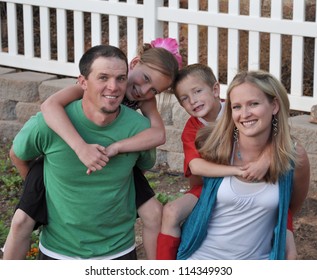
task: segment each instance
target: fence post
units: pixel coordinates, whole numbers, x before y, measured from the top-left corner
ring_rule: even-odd
[[[157,9],[160,7],[164,6],[163,0],[159,0],[155,1],[151,0],[144,0],[144,5],[145,13],[143,25],[143,41],[145,42],[149,42],[154,39],[158,37],[163,37],[163,22],[159,22],[157,19]]]

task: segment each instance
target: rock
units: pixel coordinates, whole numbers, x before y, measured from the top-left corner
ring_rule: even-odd
[[[316,123],[317,125],[317,105],[313,105],[315,106],[312,106],[311,111],[311,115],[310,122],[312,123]]]

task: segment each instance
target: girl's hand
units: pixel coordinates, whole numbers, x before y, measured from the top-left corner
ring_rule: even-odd
[[[93,172],[97,170],[101,170],[106,165],[109,160],[109,158],[106,153],[106,148],[100,145],[96,144],[88,144],[86,143],[76,150],[76,153],[81,162],[88,168],[87,172],[88,176],[91,172]]]
[[[119,155],[120,149],[120,143],[118,142],[116,142],[112,144],[105,148],[105,153],[108,157],[109,158],[110,158],[117,155],[118,153]]]

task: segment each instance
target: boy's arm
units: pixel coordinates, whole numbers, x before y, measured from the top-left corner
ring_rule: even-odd
[[[222,165],[207,161],[205,159],[199,158],[194,158],[196,159],[192,159],[189,163],[189,167],[192,174],[207,177],[215,177],[234,176],[242,176],[243,172],[238,166]]]
[[[163,121],[157,109],[156,100],[154,97],[153,99],[143,102],[142,103],[140,108],[143,115],[147,117],[150,121],[151,127],[133,136],[133,137],[121,140],[112,144],[106,148],[106,152],[109,157],[111,157],[119,153],[132,152],[138,151],[147,150],[154,148],[165,143],[166,139],[165,134],[165,129]]]
[[[57,133],[75,152],[81,161],[92,171],[99,170],[110,160],[105,154],[105,149],[103,146],[96,144],[87,144],[78,133],[69,119],[65,111],[64,107],[73,101],[82,98],[83,94],[82,88],[78,85],[74,85],[61,90],[49,97],[41,106],[41,110],[45,120],[49,127]]]
[[[192,176],[193,175],[197,176],[212,177],[221,177],[233,175],[240,176],[242,175],[242,171],[240,167],[227,165],[222,165],[211,162],[201,158],[195,144],[196,136],[197,132],[200,128],[196,118],[190,118],[187,122],[184,128],[182,135],[182,139],[184,155],[184,173],[186,177]]]

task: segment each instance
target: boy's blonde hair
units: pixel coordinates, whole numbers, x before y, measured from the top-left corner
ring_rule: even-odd
[[[179,70],[179,71],[175,79],[173,86],[173,92],[178,100],[180,102],[176,88],[177,90],[177,85],[183,80],[190,75],[192,76],[194,75],[198,77],[209,86],[213,88],[214,84],[218,82],[211,68],[205,65],[199,63],[188,65]]]

